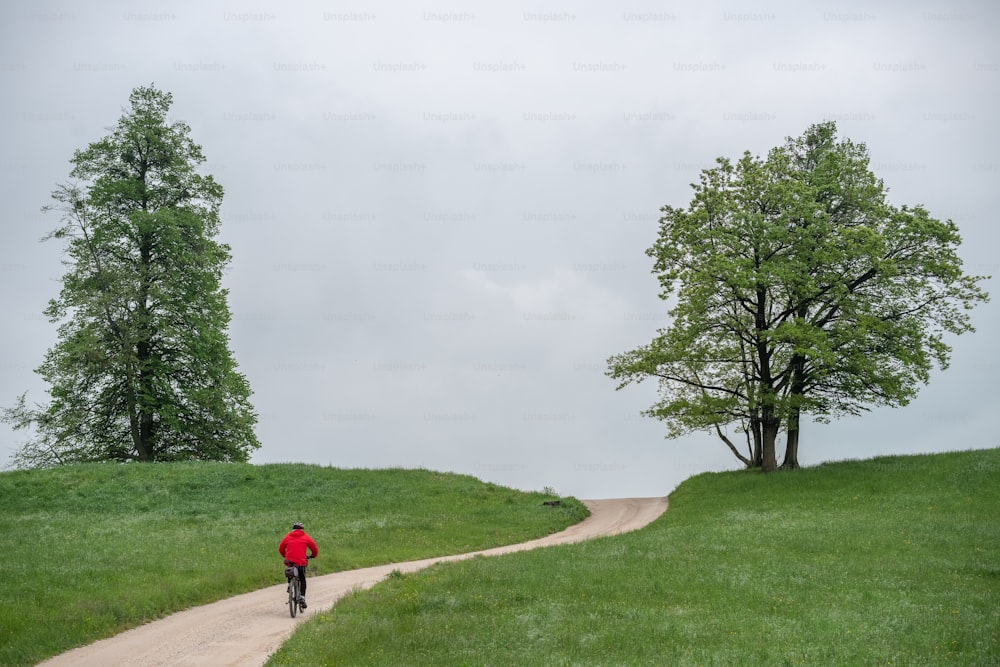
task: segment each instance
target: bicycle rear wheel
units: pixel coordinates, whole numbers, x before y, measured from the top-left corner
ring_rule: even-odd
[[[289,600],[288,600],[290,616],[294,619],[298,610],[299,590],[299,580],[296,576],[289,580],[288,586]]]

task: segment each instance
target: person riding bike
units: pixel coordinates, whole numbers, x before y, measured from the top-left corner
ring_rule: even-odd
[[[300,521],[293,524],[292,530],[281,541],[278,548],[280,555],[284,557],[286,566],[296,566],[300,581],[300,605],[304,610],[307,606],[305,601],[306,583],[306,570],[308,558],[315,558],[318,554],[318,547],[314,541],[304,530],[304,526]],[[310,550],[312,555],[307,555]]]

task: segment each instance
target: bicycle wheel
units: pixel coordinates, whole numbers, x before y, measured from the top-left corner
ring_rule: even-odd
[[[298,611],[299,587],[299,580],[296,576],[289,580],[288,586],[289,600],[288,602],[290,615],[293,619]]]

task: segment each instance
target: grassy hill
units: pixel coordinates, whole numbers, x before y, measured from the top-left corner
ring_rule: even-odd
[[[422,572],[391,578],[367,591],[358,591],[304,625],[271,661],[272,665],[662,665],[1000,665],[1000,448],[991,450],[844,462],[770,475],[748,472],[703,474],[683,482],[670,497],[670,510],[650,526],[633,534],[506,556],[438,565]]]
[[[320,556],[309,565],[314,574],[479,549],[527,540],[554,532],[583,518],[587,509],[569,498],[558,508],[541,506],[551,495],[517,491],[464,476],[419,470],[344,470],[304,465],[261,465],[190,463],[143,465],[81,465],[46,470],[0,472],[0,665],[28,664],[181,609],[274,584],[282,580],[277,544],[294,521],[303,521],[320,548]]]

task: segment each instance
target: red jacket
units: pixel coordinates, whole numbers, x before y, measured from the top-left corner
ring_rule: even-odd
[[[301,529],[297,529],[290,532],[281,540],[278,550],[281,555],[287,560],[292,561],[295,565],[299,565],[303,566],[307,564],[307,547],[311,550],[313,558],[318,555],[318,549],[312,538]]]

